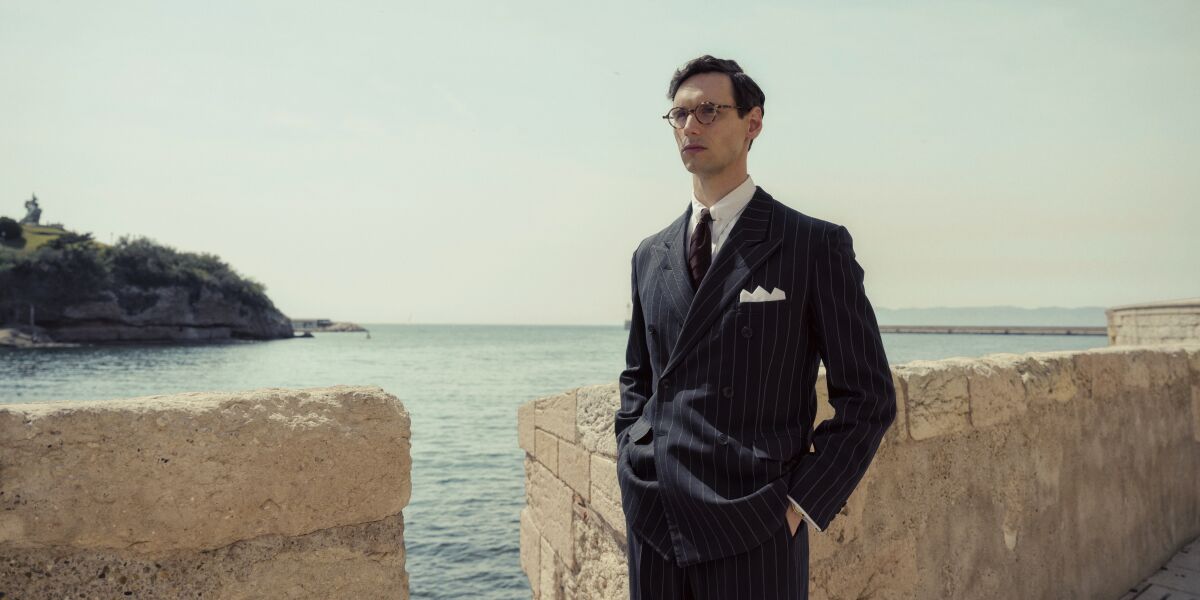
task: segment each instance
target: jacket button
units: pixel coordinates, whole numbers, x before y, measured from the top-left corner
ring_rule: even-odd
[[[656,334],[657,332],[655,326],[651,325],[647,327],[648,332],[652,335]]]
[[[728,437],[726,433],[721,433],[718,437],[718,443],[723,444],[721,445],[727,444]]]
[[[668,379],[664,379],[660,381],[660,385],[663,390],[667,390],[670,389],[670,380]]]
[[[749,326],[745,326],[741,329],[741,333],[743,337],[749,338],[753,336],[753,330]]]
[[[726,386],[722,388],[722,395],[726,398],[732,398],[733,394],[733,386]]]

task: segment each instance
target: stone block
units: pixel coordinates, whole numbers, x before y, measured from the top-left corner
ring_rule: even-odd
[[[577,446],[561,441],[558,446],[558,475],[565,483],[582,496],[585,501],[590,497],[590,454]]]
[[[581,387],[576,390],[577,429],[579,437],[579,446],[590,453],[598,453],[615,458],[617,447],[614,433],[615,429],[615,415],[620,407],[620,392],[616,383]]]
[[[1190,368],[1191,390],[1191,409],[1193,440],[1200,442],[1200,349],[1190,349],[1188,353]]]
[[[538,598],[541,578],[540,561],[539,557],[542,541],[540,533],[534,520],[532,510],[527,506],[520,511],[520,562],[522,570],[526,575],[533,592],[533,597]]]
[[[59,546],[87,549],[106,548],[139,552],[200,551],[266,535],[294,536],[339,526],[374,521],[400,513],[411,495],[410,417],[397,398],[376,387],[337,387],[194,393],[106,401],[0,405],[0,439],[3,445],[0,497],[8,499],[4,525],[0,525],[0,544],[29,548]]]
[[[556,475],[558,474],[558,451],[559,441],[555,436],[545,431],[539,429],[535,433],[535,448],[534,457]]]
[[[577,440],[576,423],[576,398],[575,389],[564,393],[535,400],[535,423],[537,428],[550,432],[560,438],[575,444]]]
[[[628,600],[630,592],[628,578],[628,567],[625,550],[607,529],[590,522],[578,521],[575,524],[575,538],[580,569],[571,578],[571,597],[583,600]]]
[[[979,359],[968,367],[967,374],[970,398],[970,412],[972,425],[977,428],[990,427],[1020,416],[1027,410],[1026,392],[1018,367],[1024,360],[1023,356],[1015,354],[994,354]]]
[[[1026,400],[1028,406],[1070,402],[1080,394],[1077,378],[1075,353],[1065,352],[1038,352],[1023,355],[1024,359],[1016,366],[1026,390]],[[1084,387],[1084,393],[1090,388]]]
[[[1139,390],[1149,390],[1149,370],[1146,366],[1143,350],[1135,346],[1115,346],[1073,354],[1073,358],[1079,397],[1088,398],[1101,403],[1113,403]]]
[[[896,405],[896,418],[885,434],[883,444],[897,443],[910,440],[907,425],[907,411],[906,382],[894,369],[892,375]]]
[[[574,568],[574,555],[571,541],[572,531],[571,527],[574,516],[574,492],[541,463],[533,462],[529,469],[529,479],[527,483],[527,501],[542,537],[549,546],[570,568]],[[546,567],[547,556],[543,550],[541,556],[543,571]],[[543,549],[547,547],[544,543]]]
[[[625,530],[625,522],[616,470],[615,462],[605,457],[595,454],[591,456],[591,489],[589,505],[610,527],[624,534]]]
[[[921,440],[970,429],[970,401],[965,366],[973,362],[965,359],[954,358],[936,361],[917,360],[895,367],[906,382],[908,405],[907,417],[909,433],[914,440]]]
[[[528,453],[535,454],[535,416],[536,410],[535,401],[528,401],[518,406],[518,445]]]
[[[552,545],[543,537],[541,541],[540,558],[540,565],[541,571],[540,576],[539,591],[536,597],[542,600],[565,600],[562,584],[562,578],[564,574],[559,568]]]
[[[0,543],[0,592],[7,598],[212,598],[233,599],[284,598],[408,598],[408,576],[405,570],[404,525],[402,513],[369,522],[327,528],[295,536],[272,534],[241,540],[222,547],[195,552],[170,550],[145,552],[134,548],[76,548],[61,546],[15,548]]]
[[[1167,388],[1188,387],[1191,381],[1188,354],[1186,347],[1180,346],[1162,347],[1163,359],[1163,367],[1161,383]]]

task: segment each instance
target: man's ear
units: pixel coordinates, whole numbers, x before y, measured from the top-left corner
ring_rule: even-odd
[[[746,139],[750,145],[761,133],[763,122],[763,108],[756,106],[749,111],[746,116],[748,123],[748,127]]]

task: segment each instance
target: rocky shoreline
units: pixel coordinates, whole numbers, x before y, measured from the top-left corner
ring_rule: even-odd
[[[23,348],[40,347],[56,347],[47,344],[79,343],[160,342],[200,342],[284,339],[293,337],[292,322],[274,307],[256,307],[228,298],[222,293],[205,288],[197,294],[178,286],[130,287],[103,294],[95,300],[66,307],[60,311],[39,312],[38,327],[15,326],[0,345]]]
[[[23,348],[50,348],[77,347],[81,344],[58,342],[54,341],[40,328],[22,327],[24,328],[0,328],[0,347]]]
[[[364,332],[368,331],[367,329],[358,324],[350,322],[334,322],[330,325],[307,330],[315,333],[336,332]]]

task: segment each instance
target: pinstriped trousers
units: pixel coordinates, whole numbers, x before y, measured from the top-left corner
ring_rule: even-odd
[[[630,600],[808,600],[808,524],[802,521],[793,536],[787,523],[762,544],[744,553],[682,567],[658,553],[654,548],[644,543],[636,533],[628,532],[627,550],[630,584]]]

